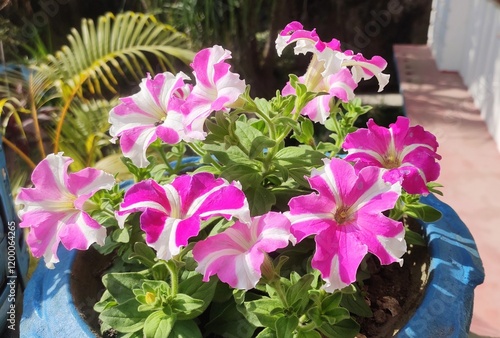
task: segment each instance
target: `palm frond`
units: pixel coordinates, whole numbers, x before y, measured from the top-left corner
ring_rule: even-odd
[[[189,48],[189,41],[185,35],[178,32],[170,26],[159,22],[153,16],[140,13],[128,12],[116,15],[109,13],[98,18],[96,25],[92,19],[83,19],[80,31],[73,28],[68,36],[69,46],[63,46],[60,51],[48,56],[48,71],[52,72],[51,76],[62,80],[61,86],[69,86],[70,90],[83,86],[93,93],[101,94],[103,87],[116,94],[117,76],[124,78],[131,76],[135,82],[144,76],[145,71],[155,74],[155,69],[151,60],[155,60],[160,65],[161,71],[168,69],[175,72],[173,60],[177,59],[185,63],[189,63],[195,54]]]
[[[68,156],[74,158],[73,169],[78,170],[89,166],[93,166],[95,162],[107,155],[109,153],[113,153],[117,148],[110,143],[110,138],[107,132],[109,128],[108,117],[108,113],[111,108],[117,104],[117,99],[113,100],[91,100],[87,102],[77,99],[72,102],[61,132],[61,136],[60,149]]]

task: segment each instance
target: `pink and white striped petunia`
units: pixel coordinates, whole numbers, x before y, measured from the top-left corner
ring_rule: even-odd
[[[75,173],[68,174],[68,167],[74,160],[59,153],[49,155],[37,165],[32,174],[33,188],[21,188],[15,203],[23,206],[18,213],[20,220],[20,227],[30,229],[27,241],[33,255],[38,258],[43,256],[47,267],[53,268],[55,263],[59,262],[57,251],[60,242],[69,250],[75,249],[86,250],[93,243],[103,244],[106,236],[106,230],[87,214],[93,207],[88,201],[96,191],[103,189],[110,189],[114,184],[113,176],[97,169],[87,168]]]
[[[318,192],[292,198],[289,203],[290,211],[285,215],[292,221],[291,233],[300,241],[310,235],[315,235],[316,249],[312,261],[312,267],[320,271],[325,282],[324,289],[329,292],[345,287],[356,280],[356,272],[364,256],[369,252],[377,256],[381,264],[402,263],[401,256],[406,252],[405,231],[402,223],[386,217],[383,212],[393,208],[400,195],[401,187],[399,183],[387,183],[382,179],[383,171],[376,167],[365,167],[357,173],[350,163],[341,159],[326,160],[323,170],[315,170],[308,179],[311,187]]]
[[[181,141],[185,135],[185,129],[181,108],[190,92],[191,86],[183,82],[189,78],[181,72],[176,75],[166,72],[156,75],[153,80],[149,74],[141,83],[139,92],[131,96],[120,99],[122,103],[110,110],[109,121],[111,125],[110,132],[113,143],[120,137],[120,145],[124,156],[130,158],[137,167],[146,167],[149,163],[146,157],[146,151],[150,144],[159,138],[169,144],[175,144]]]
[[[120,222],[124,222],[124,216],[136,212],[142,212],[140,219],[141,228],[146,234],[146,243],[157,251],[157,258],[168,260],[180,252],[181,247],[187,245],[190,238],[197,235],[200,230],[201,221],[217,216],[221,216],[227,218],[236,217],[246,222],[250,220],[248,203],[239,185],[235,182],[230,184],[222,178],[215,178],[211,173],[197,173],[199,174],[178,176],[171,184],[160,185],[153,180],[142,181],[132,186],[125,194],[124,199],[117,214]]]
[[[208,281],[210,276],[217,274],[220,280],[235,288],[248,290],[254,288],[262,276],[261,268],[265,261],[268,253],[287,246],[290,242],[295,244],[295,240],[290,231],[290,222],[282,213],[270,212],[264,215],[253,218],[250,224],[237,222],[222,232],[196,243],[193,249],[193,255],[198,264],[196,270],[204,275],[203,280]]]
[[[203,128],[204,120],[214,111],[223,110],[227,110],[228,105],[234,103],[245,90],[245,82],[239,78],[239,75],[229,71],[230,67],[226,60],[231,58],[231,52],[217,45],[201,50],[195,56],[191,66],[196,79],[196,83],[184,107],[185,119],[185,125],[187,126],[188,136],[191,139],[204,139],[205,135]]]
[[[410,127],[410,122],[408,118],[400,116],[397,120],[387,128],[379,126],[371,119],[367,123],[367,129],[363,128],[347,135],[343,147],[348,153],[345,159],[356,162],[355,167],[359,169],[368,166],[375,166],[388,169],[383,178],[391,182],[402,181],[402,186],[409,194],[428,194],[427,182],[435,181],[439,177],[440,167],[436,161],[442,158],[436,152],[438,144],[434,135],[424,130],[422,126],[416,126]]]
[[[284,48],[290,44],[295,43],[294,54],[305,54],[309,52],[313,53],[313,61],[310,66],[316,68],[315,72],[319,74],[325,78],[340,71],[342,69],[350,69],[354,80],[357,84],[362,79],[366,80],[375,76],[379,83],[379,92],[387,85],[389,79],[389,75],[382,73],[388,64],[381,56],[375,56],[369,60],[364,57],[361,53],[355,54],[349,50],[342,52],[340,42],[334,38],[328,43],[321,41],[314,28],[312,31],[304,30],[302,25],[298,22],[292,22],[285,27],[278,35],[276,42],[276,48],[280,56]],[[315,63],[320,63],[320,69]]]
[[[295,42],[294,52],[296,55],[301,54],[313,53],[324,68],[319,72],[325,77],[335,73],[340,70],[342,59],[339,55],[342,55],[340,42],[336,39],[333,39],[329,42],[322,42],[314,28],[312,31],[304,30],[303,25],[299,22],[295,21],[290,23],[279,33],[275,42],[278,55],[281,56],[282,53],[285,47]]]
[[[367,80],[375,76],[379,84],[378,92],[381,92],[388,83],[390,77],[388,74],[384,74],[383,71],[387,66],[387,61],[379,56],[374,56],[370,59],[366,59],[361,53],[353,54],[352,51],[347,51],[343,54],[346,56],[342,62],[342,66],[346,67],[351,66],[351,71],[353,75],[354,80],[358,83],[362,80]]]

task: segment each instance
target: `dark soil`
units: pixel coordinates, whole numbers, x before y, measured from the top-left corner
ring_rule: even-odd
[[[101,280],[107,269],[111,267],[112,261],[109,256],[102,255],[91,246],[89,250],[79,252],[76,256],[73,265],[70,283],[71,291],[73,295],[75,305],[78,309],[82,317],[89,325],[91,330],[100,338],[99,313],[93,310],[93,306],[100,298],[104,290],[104,286]]]
[[[423,298],[424,290],[427,280],[429,263],[430,259],[427,247],[415,246],[409,248],[407,253],[403,256],[404,262],[402,268],[396,263],[386,266],[381,266],[376,257],[372,256],[368,259],[368,268],[371,275],[369,279],[365,280],[363,290],[365,298],[373,313],[373,317],[354,317],[361,326],[361,332],[356,338],[373,338],[392,337],[398,330],[402,328],[412,315]],[[418,233],[422,232],[417,221],[411,220],[409,228]]]
[[[405,262],[401,268],[397,263],[386,266],[381,266],[376,257],[372,256],[367,260],[368,267],[371,277],[364,281],[363,291],[365,298],[373,313],[372,317],[353,317],[361,326],[361,333],[355,338],[375,338],[392,337],[407,322],[422,299],[427,277],[427,272],[429,264],[429,255],[426,247],[410,247],[407,253],[403,257]],[[83,319],[87,321],[92,331],[100,337],[98,314],[93,309],[93,305],[99,300],[103,290],[103,286],[101,282],[101,277],[110,266],[110,258],[102,255],[92,248],[87,251],[80,252],[75,259],[72,271],[71,282],[71,288],[75,303],[78,308]],[[418,223],[412,222],[409,227],[414,231],[421,233]]]

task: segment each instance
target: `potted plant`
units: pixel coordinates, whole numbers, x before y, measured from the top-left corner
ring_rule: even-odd
[[[439,169],[436,138],[420,126],[411,126],[408,118],[400,117],[388,127],[379,126],[371,119],[365,128],[354,128],[356,119],[370,110],[353,97],[358,81],[376,77],[381,91],[389,79],[383,72],[387,62],[378,56],[368,59],[351,51],[342,51],[339,41],[323,42],[314,31],[305,30],[299,22],[292,22],[284,28],[275,41],[279,55],[289,44],[295,44],[295,53],[312,53],[311,63],[303,76],[290,75],[290,82],[270,100],[251,97],[249,88],[229,67],[230,52],[218,45],[198,51],[192,63],[194,86],[186,74],[162,73],[142,79],[139,92],[123,99],[109,114],[111,141],[119,141],[132,182],[118,183],[113,174],[93,168],[67,173],[72,160],[61,153],[48,155],[32,173],[33,188],[22,188],[17,197],[21,227],[31,228],[27,240],[34,256],[43,257],[49,276],[36,273],[25,301],[27,310],[20,329],[42,337],[77,333],[68,323],[73,319],[58,319],[64,326],[57,332],[52,325],[38,325],[31,319],[50,309],[42,303],[64,297],[67,304],[73,301],[62,295],[72,262],[90,261],[90,269],[102,274],[103,291],[93,308],[99,315],[100,333],[106,336],[143,337],[200,337],[204,336],[271,337],[353,337],[361,333],[357,318],[374,315],[367,303],[366,287],[380,266],[404,266],[408,249],[424,244],[412,219],[433,223],[423,231],[431,238],[449,212],[430,193],[437,193]],[[459,280],[469,298],[482,277],[479,257],[475,257],[468,278]],[[80,260],[59,247],[61,242],[67,250],[96,248],[97,253]],[[454,333],[467,332],[470,313],[453,327]],[[73,274],[74,286],[91,288]],[[401,334],[422,333],[403,326]],[[431,261],[430,274],[436,276],[436,261]],[[469,256],[475,245],[463,242]],[[93,334],[86,325],[78,335]],[[395,316],[397,306],[385,308]],[[66,314],[77,319],[75,308]],[[101,270],[97,262],[107,255]],[[196,154],[195,160],[182,160]],[[429,322],[434,318],[416,317]],[[470,309],[470,301],[461,307]]]

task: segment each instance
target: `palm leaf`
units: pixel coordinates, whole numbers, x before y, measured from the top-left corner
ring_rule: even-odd
[[[72,102],[65,122],[62,127],[60,148],[66,155],[74,159],[73,169],[78,170],[89,166],[93,166],[95,162],[107,155],[108,153],[112,153],[118,148],[110,143],[110,138],[107,132],[109,128],[108,117],[108,113],[111,108],[117,104],[117,99],[113,100],[91,100],[87,102],[77,99]]]
[[[68,36],[69,46],[63,46],[60,51],[48,56],[48,68],[51,72],[50,77],[63,80],[61,84],[70,87],[62,90],[73,92],[76,87],[84,86],[92,93],[101,93],[103,87],[115,94],[118,83],[117,75],[125,79],[129,75],[136,82],[143,77],[145,71],[155,74],[151,59],[156,60],[162,72],[167,69],[175,72],[174,63],[175,58],[187,64],[192,60],[194,53],[189,48],[189,41],[185,35],[178,32],[170,26],[159,22],[153,16],[140,13],[127,12],[115,15],[110,13],[98,18],[96,25],[92,19],[83,19],[80,31],[73,28]]]

